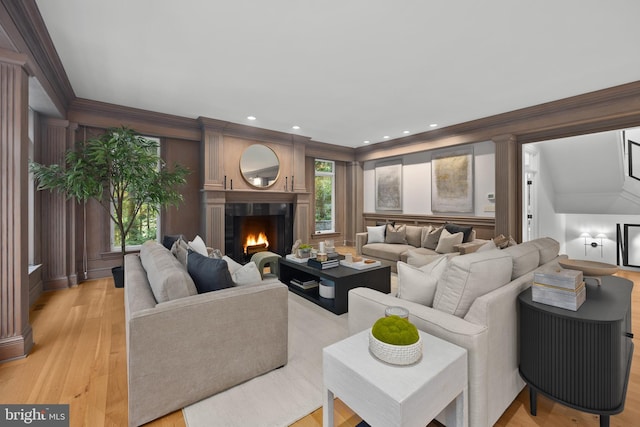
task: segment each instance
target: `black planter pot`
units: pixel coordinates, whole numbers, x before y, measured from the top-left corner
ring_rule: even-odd
[[[116,289],[117,288],[123,288],[124,286],[124,267],[122,266],[112,267],[112,273]]]

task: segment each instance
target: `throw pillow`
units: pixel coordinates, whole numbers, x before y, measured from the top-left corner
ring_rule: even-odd
[[[236,286],[240,286],[250,284],[262,283],[262,278],[255,262],[250,262],[244,265],[244,266],[227,256],[225,255],[221,258],[226,261],[233,281]]]
[[[189,250],[188,244],[181,238],[180,238],[174,242],[171,248],[171,252],[178,261],[182,264],[185,269],[187,269],[188,252]]]
[[[385,243],[396,244],[407,244],[406,237],[406,225],[402,224],[403,225],[395,225],[387,224],[386,229],[385,239]]]
[[[429,233],[431,233],[434,229],[434,227],[430,225],[423,227],[421,233],[420,247],[422,247],[426,248],[427,241]]]
[[[372,243],[385,243],[385,231],[386,225],[382,225],[380,226],[367,226],[368,237],[367,240],[367,244]]]
[[[427,306],[432,306],[434,297],[436,290],[438,281],[447,267],[448,261],[447,257],[441,257],[431,263],[421,267],[415,267],[402,262],[397,262],[398,274],[398,298],[418,303]]]
[[[456,252],[454,245],[462,244],[463,238],[463,233],[459,232],[452,234],[448,232],[446,228],[443,229],[441,234],[435,251],[442,254],[447,253],[451,253]]]
[[[176,241],[181,238],[183,238],[183,235],[179,234],[180,235],[164,235],[163,238],[162,243],[164,247],[170,250],[175,242]]]
[[[437,248],[438,243],[441,234],[444,229],[442,226],[437,228],[433,229],[427,234],[426,239],[423,239],[423,247],[434,250]]]
[[[198,252],[190,251],[188,257],[188,261],[187,265],[189,273],[194,282],[199,294],[212,291],[228,288],[234,286],[226,261],[219,259],[210,258],[202,255]]]
[[[193,240],[188,242],[189,247],[194,251],[204,256],[208,256],[208,251],[205,243],[199,235],[196,235],[196,236]]]
[[[408,244],[417,248],[421,246],[422,231],[424,227],[420,226],[416,226],[406,225],[406,240]]]
[[[471,233],[473,228],[472,226],[463,226],[452,223],[447,223],[446,225],[445,223],[445,228],[449,233],[454,234],[460,232],[462,232],[464,237],[463,238],[463,243],[469,242],[470,240]]]

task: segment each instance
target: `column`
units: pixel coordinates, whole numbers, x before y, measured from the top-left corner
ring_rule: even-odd
[[[508,237],[510,235],[519,242],[521,241],[521,220],[520,216],[521,208],[520,173],[521,155],[521,150],[514,135],[503,135],[492,138],[495,144],[495,173],[496,197],[495,230],[496,235],[502,234]]]
[[[25,55],[0,50],[0,225],[0,361],[8,360],[25,356],[33,346],[32,330],[29,321],[28,239],[28,104],[28,76],[25,67],[27,59]]]

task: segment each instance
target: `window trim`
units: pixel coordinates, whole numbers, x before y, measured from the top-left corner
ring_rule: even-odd
[[[336,217],[335,219],[336,211],[336,162],[333,160],[314,158],[314,208],[313,212],[314,224],[314,234],[318,235],[331,234],[336,234]],[[318,231],[316,228],[316,212],[315,207],[316,197],[315,178],[319,176],[330,176],[332,184],[331,199],[331,228],[328,230],[322,230]],[[318,171],[316,168],[316,162],[332,163],[332,172]]]

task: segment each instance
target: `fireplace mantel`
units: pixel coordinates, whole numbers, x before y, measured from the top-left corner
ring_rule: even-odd
[[[225,248],[225,204],[230,203],[293,203],[293,240],[301,239],[306,242],[310,237],[309,220],[311,212],[310,207],[311,194],[307,192],[286,192],[251,190],[223,190],[215,191],[203,189],[204,222],[203,226],[205,239],[208,246],[221,249]]]

